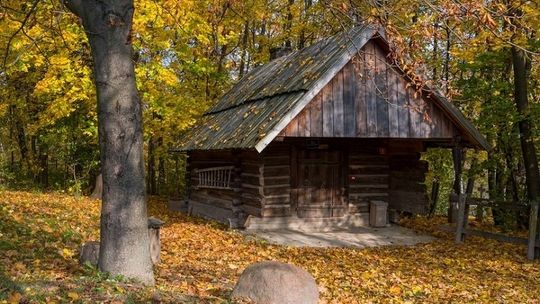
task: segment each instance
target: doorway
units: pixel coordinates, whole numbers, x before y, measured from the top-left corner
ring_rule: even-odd
[[[340,151],[324,150],[298,150],[297,177],[297,217],[304,218],[340,217],[345,215],[344,187],[341,167],[342,155]]]

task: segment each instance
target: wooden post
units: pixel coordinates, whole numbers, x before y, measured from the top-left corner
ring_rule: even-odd
[[[468,215],[466,211],[466,194],[459,194],[458,205],[458,210],[457,223],[455,241],[458,244],[463,242],[465,238],[465,232],[467,220]]]
[[[536,245],[537,238],[538,216],[539,209],[539,205],[537,201],[531,201],[531,210],[529,224],[529,235],[528,244],[527,259],[532,260],[540,258],[540,253]]]
[[[455,194],[459,195],[463,193],[461,179],[462,167],[463,151],[460,145],[460,138],[455,138],[456,144],[452,150],[453,161],[454,171],[454,180],[453,189]],[[458,211],[458,206],[451,201],[450,200],[448,211],[448,223],[455,223]]]
[[[429,217],[432,217],[435,213],[436,210],[439,193],[440,185],[438,178],[434,178],[432,182],[431,197],[431,202],[429,213]],[[449,200],[449,204],[451,203]]]

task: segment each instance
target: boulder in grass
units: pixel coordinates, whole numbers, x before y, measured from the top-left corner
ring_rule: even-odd
[[[80,259],[81,264],[85,264],[88,263],[94,266],[98,266],[99,252],[100,245],[98,241],[90,241],[85,243],[84,243],[81,248]]]
[[[232,298],[241,299],[248,299],[254,303],[261,304],[314,304],[318,303],[319,293],[317,285],[313,277],[306,271],[293,265],[274,261],[265,261],[251,265],[244,270],[239,279],[232,293]]]

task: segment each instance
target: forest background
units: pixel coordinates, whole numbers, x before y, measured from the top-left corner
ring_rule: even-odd
[[[191,125],[235,82],[258,65],[268,62],[272,53],[280,49],[300,49],[322,38],[361,23],[375,23],[384,27],[402,67],[412,75],[424,75],[422,81],[441,90],[478,128],[493,147],[489,152],[468,151],[465,161],[465,178],[476,177],[475,195],[524,202],[527,197],[526,164],[520,141],[520,123],[529,125],[528,144],[537,147],[540,140],[540,69],[538,62],[540,47],[540,9],[534,1],[512,0],[479,1],[381,0],[358,1],[354,0],[184,0],[135,0],[135,9],[132,38],[137,82],[144,108],[144,132],[147,190],[150,195],[182,196],[184,180],[184,156],[168,152]],[[91,193],[100,170],[95,88],[93,83],[91,52],[79,20],[56,0],[0,1],[0,187],[23,189],[59,190],[78,195]],[[434,180],[440,184],[438,211],[445,211],[453,180],[451,151],[434,149],[422,156],[430,162],[430,173],[425,180],[430,190]]]

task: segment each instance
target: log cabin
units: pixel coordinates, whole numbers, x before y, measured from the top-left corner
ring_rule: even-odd
[[[187,153],[187,206],[191,214],[212,218],[238,227],[286,227],[293,223],[315,221],[323,223],[366,225],[372,202],[386,202],[389,209],[416,214],[426,213],[429,203],[424,182],[428,166],[419,156],[430,147],[470,147],[487,150],[488,145],[485,139],[460,111],[434,89],[415,83],[390,57],[390,47],[382,30],[371,26],[360,26],[323,40],[303,49],[286,55],[256,68],[239,80],[200,120],[183,138],[179,147],[172,150]]]

